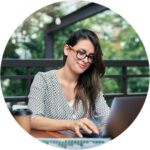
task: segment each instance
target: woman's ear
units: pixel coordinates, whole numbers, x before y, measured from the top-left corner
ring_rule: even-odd
[[[67,44],[65,44],[64,49],[64,55],[67,56],[68,56],[69,50],[69,48]]]

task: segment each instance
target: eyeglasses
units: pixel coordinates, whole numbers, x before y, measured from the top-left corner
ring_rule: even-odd
[[[91,63],[93,63],[94,59],[94,55],[87,55],[86,52],[78,50],[77,50],[71,46],[69,44],[68,46],[72,51],[76,52],[76,57],[81,60],[85,59],[87,57],[88,58],[88,62]]]

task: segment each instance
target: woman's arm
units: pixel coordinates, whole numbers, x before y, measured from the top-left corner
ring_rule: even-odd
[[[69,126],[70,120],[58,120],[47,118],[41,116],[37,116],[33,118],[32,117],[31,124],[31,128],[34,129],[42,130],[51,131],[66,130],[70,129],[69,128]]]
[[[44,110],[44,100],[45,92],[47,87],[44,76],[44,73],[40,72],[36,74],[30,88],[30,92],[28,96],[28,107],[32,112],[32,118],[36,117],[37,116],[43,116],[45,115]]]
[[[44,73],[40,72],[35,75],[35,76],[31,86],[29,95],[28,96],[29,100],[28,104],[28,108],[32,110],[33,114],[32,112],[31,127],[33,129],[42,130],[53,131],[64,130],[68,129],[68,123],[71,121],[58,120],[47,118],[45,116],[44,107],[45,109],[44,102],[45,93],[47,86],[46,81]]]
[[[100,126],[105,126],[106,125],[110,110],[109,106],[107,105],[106,101],[103,96],[103,94],[101,91],[97,97],[95,105],[95,113],[94,118],[97,122],[99,125]]]
[[[75,132],[79,137],[83,137],[81,133],[80,134],[80,129],[82,129],[90,134],[91,132],[92,134],[92,131],[96,133],[97,134],[99,133],[96,126],[94,125],[92,121],[88,120],[87,118],[83,118],[79,120],[57,120],[43,117],[39,116],[35,116],[37,117],[32,118],[31,123],[31,128],[34,129],[41,130],[52,131],[67,130],[71,130]]]

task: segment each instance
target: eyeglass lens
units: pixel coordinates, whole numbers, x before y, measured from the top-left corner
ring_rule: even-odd
[[[87,57],[89,62],[92,62],[93,60],[93,58],[94,56],[87,55],[85,52],[77,51],[77,58],[81,59],[85,59]]]

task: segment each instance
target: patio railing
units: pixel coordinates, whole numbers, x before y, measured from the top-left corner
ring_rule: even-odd
[[[127,91],[127,79],[130,78],[137,77],[139,78],[148,77],[150,76],[149,74],[145,75],[139,75],[135,74],[129,75],[127,69],[127,67],[148,67],[149,65],[147,60],[105,60],[104,63],[106,67],[121,67],[122,69],[122,73],[118,75],[106,75],[103,77],[108,78],[121,78],[122,80],[122,93],[114,93],[106,94],[104,95],[106,99],[109,99],[118,96],[133,96],[137,95],[141,96],[145,95],[144,96],[148,93],[138,93],[128,94]],[[26,74],[24,75],[1,75],[1,79],[26,79],[27,81],[27,93],[29,93],[30,87],[32,80],[34,77],[35,76],[31,74],[31,68],[34,67],[38,67],[51,68],[58,67],[62,66],[62,60],[46,59],[25,60],[13,59],[3,59],[2,62],[2,67],[25,67],[26,69]],[[19,102],[23,101],[26,102],[28,101],[28,97],[26,96],[15,96],[11,97],[5,97],[5,101],[8,102]]]

